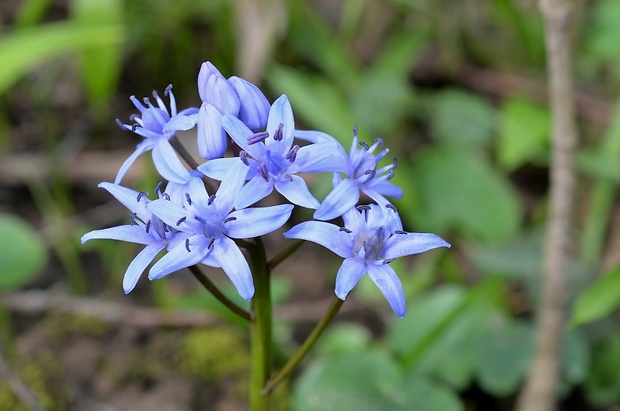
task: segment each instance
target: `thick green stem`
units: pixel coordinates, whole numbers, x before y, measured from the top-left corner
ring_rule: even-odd
[[[216,298],[224,305],[244,320],[249,321],[251,320],[250,314],[238,306],[222,293],[217,287],[198,267],[194,265],[188,268],[198,281]]]
[[[298,364],[302,361],[305,356],[314,345],[323,332],[327,327],[340,309],[344,301],[335,296],[334,297],[329,308],[323,317],[306,340],[295,354],[278,373],[274,378],[268,381],[263,390],[263,395],[269,395],[279,384],[285,380]]]
[[[271,375],[273,363],[272,340],[272,305],[270,293],[270,272],[267,262],[265,250],[262,241],[258,237],[255,247],[250,248],[255,292],[252,302],[251,343],[252,368],[250,386],[250,411],[267,411],[269,407],[269,395],[263,393],[263,388]]]

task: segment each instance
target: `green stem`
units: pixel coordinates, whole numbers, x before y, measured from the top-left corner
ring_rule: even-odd
[[[288,246],[275,256],[268,262],[268,266],[270,270],[272,270],[283,261],[291,255],[301,247],[305,242],[304,240],[295,240]]]
[[[262,392],[263,388],[271,375],[273,362],[272,341],[272,305],[270,293],[270,272],[267,262],[265,250],[261,240],[257,237],[255,246],[251,250],[251,255],[255,293],[252,302],[251,343],[252,368],[250,386],[250,411],[267,411],[269,407],[269,395]]]
[[[175,135],[169,141],[175,150],[192,169],[196,170],[200,166],[193,157],[181,143]],[[205,175],[202,179],[209,191],[214,192],[218,189]]]
[[[251,317],[249,313],[238,306],[224,295],[210,279],[202,272],[198,266],[195,265],[188,267],[191,272],[198,281],[215,297],[224,305],[228,308],[234,313],[243,319],[247,321],[251,321]]]
[[[341,307],[344,301],[335,296],[323,317],[306,340],[294,355],[277,374],[274,378],[268,381],[263,390],[263,394],[266,395],[270,394],[279,384],[283,382],[294,369],[303,359],[316,342],[335,316]]]

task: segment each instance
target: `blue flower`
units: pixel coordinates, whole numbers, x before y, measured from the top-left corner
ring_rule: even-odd
[[[312,241],[329,249],[344,259],[336,277],[335,294],[343,300],[366,272],[383,294],[396,314],[402,318],[406,312],[406,305],[402,285],[398,277],[388,263],[399,257],[415,254],[439,247],[451,247],[448,243],[436,235],[427,233],[411,233],[402,230],[402,224],[394,206],[390,205],[384,206],[374,204],[351,209],[343,214],[344,224],[342,228],[330,223],[319,221],[301,222],[283,235],[288,238]]]
[[[265,128],[270,107],[269,102],[259,88],[243,79],[233,76],[227,80],[210,62],[206,62],[202,64],[198,79],[198,87],[200,96],[203,102],[199,112],[197,125],[198,149],[201,157],[209,160],[223,157],[226,151],[227,145],[226,133],[222,126],[222,115],[232,115],[239,118],[250,130],[257,131]]]
[[[232,211],[233,203],[245,181],[246,168],[240,161],[229,170],[229,175],[221,184],[216,194],[209,196],[201,179],[195,178],[189,182],[182,205],[164,199],[156,200],[148,204],[147,209],[160,218],[163,222],[186,235],[185,242],[174,247],[155,264],[149,272],[149,279],[157,279],[181,269],[201,262],[212,267],[221,267],[230,279],[242,297],[248,300],[254,295],[254,286],[249,266],[243,254],[233,239],[254,238],[271,232],[281,227],[290,217],[293,206],[288,204],[270,207],[254,208]]]
[[[129,224],[89,232],[82,236],[81,240],[82,244],[92,239],[111,239],[147,245],[134,259],[128,267],[124,276],[123,285],[125,293],[131,292],[142,274],[158,253],[168,247],[172,247],[179,242],[183,243],[185,237],[172,227],[167,225],[147,209],[147,205],[150,201],[144,192],[140,192],[115,184],[104,182],[98,186],[105,189],[132,212]],[[168,194],[157,191],[161,197],[168,198]]]
[[[380,205],[385,205],[390,203],[385,197],[401,198],[403,193],[401,189],[389,181],[393,177],[396,166],[396,159],[394,158],[391,164],[378,169],[378,162],[388,154],[390,150],[384,149],[374,156],[373,152],[383,144],[382,140],[378,138],[371,147],[362,142],[358,143],[357,128],[354,128],[354,136],[350,152],[348,157],[341,146],[336,155],[339,159],[347,178],[343,179],[337,171],[334,175],[333,182],[334,188],[317,209],[313,217],[320,220],[330,220],[340,216],[345,212],[357,204],[360,198],[360,191],[365,194]],[[333,137],[321,132],[296,130],[295,136],[314,142],[336,141]]]
[[[158,94],[154,90],[153,94],[158,106],[153,105],[148,98],[144,98],[144,105],[134,96],[129,97],[131,101],[140,112],[140,116],[134,115],[130,118],[136,123],[132,125],[123,123],[119,120],[116,121],[122,129],[130,130],[146,139],[137,145],[136,149],[122,165],[115,180],[115,184],[119,184],[128,170],[138,157],[146,151],[151,150],[155,167],[162,177],[170,181],[181,183],[190,180],[190,175],[177,156],[169,141],[172,137],[176,136],[177,131],[188,130],[194,127],[195,122],[192,116],[197,113],[197,108],[190,108],[177,112],[176,101],[169,85],[166,89],[164,94],[170,97],[170,111]]]
[[[233,205],[239,210],[255,203],[269,195],[274,188],[292,203],[307,208],[315,208],[319,206],[319,202],[310,192],[304,180],[295,174],[312,172],[331,171],[338,167],[336,161],[329,161],[330,156],[338,149],[338,144],[333,142],[313,144],[302,147],[293,144],[294,122],[293,113],[288,98],[284,95],[275,101],[270,110],[266,132],[253,133],[239,118],[228,115],[223,117],[222,125],[231,137],[242,150],[238,158],[230,158],[214,159],[202,165],[197,169],[209,177],[218,180],[225,179],[231,167],[240,162],[247,166],[247,178],[249,182],[242,188]]]

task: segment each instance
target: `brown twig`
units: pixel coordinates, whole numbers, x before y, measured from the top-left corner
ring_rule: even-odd
[[[555,407],[555,390],[558,378],[560,342],[564,324],[564,312],[566,277],[568,262],[575,186],[574,157],[578,139],[575,116],[570,37],[572,11],[573,3],[568,0],[538,0],[546,25],[546,43],[548,64],[549,92],[553,126],[550,178],[551,186],[550,190],[549,217],[546,242],[545,266],[541,297],[536,322],[537,329],[534,356],[524,388],[518,400],[516,411],[552,411]]]

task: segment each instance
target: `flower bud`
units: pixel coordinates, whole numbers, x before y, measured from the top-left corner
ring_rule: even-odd
[[[239,98],[232,86],[222,75],[212,63],[208,62],[204,62],[201,67],[198,77],[198,88],[201,99],[204,103],[208,103],[212,105],[223,114],[228,114],[236,116],[239,114],[240,104]]]
[[[259,88],[255,85],[239,77],[233,76],[227,79],[234,89],[239,98],[241,103],[238,117],[251,131],[258,131],[266,128],[270,107],[268,100]]]
[[[204,102],[201,107],[198,115],[197,130],[197,139],[199,155],[203,158],[209,160],[223,157],[227,149],[226,133],[222,126],[222,114],[210,103]]]

